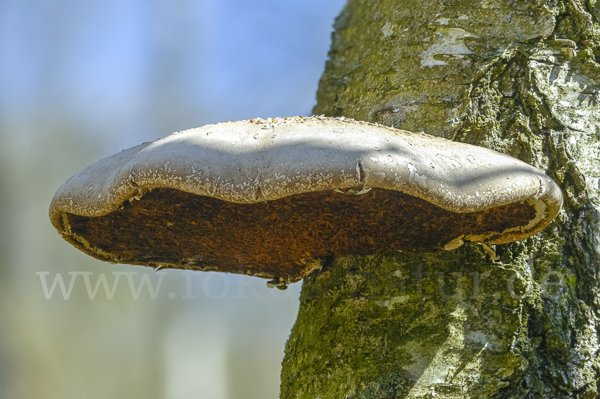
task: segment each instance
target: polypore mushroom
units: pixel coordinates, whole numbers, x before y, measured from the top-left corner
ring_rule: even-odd
[[[295,117],[227,122],[179,132],[158,141],[142,144],[101,160],[78,173],[60,187],[50,205],[50,219],[63,238],[89,255],[108,262],[249,274],[272,279],[275,286],[298,280],[320,266],[318,259],[333,254],[376,254],[402,251],[453,250],[467,241],[500,244],[523,239],[540,231],[556,216],[562,205],[562,195],[557,185],[539,170],[512,157],[487,149],[450,141],[420,133],[412,133],[370,123],[322,117]]]

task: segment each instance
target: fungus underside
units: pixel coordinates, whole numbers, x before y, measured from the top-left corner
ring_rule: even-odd
[[[440,248],[457,237],[472,234],[490,234],[490,239],[508,229],[527,225],[536,215],[535,207],[527,202],[509,204],[474,213],[457,213],[445,210],[424,200],[401,192],[375,188],[362,195],[347,195],[332,191],[323,191],[299,194],[275,200],[246,204],[234,203],[173,189],[162,188],[151,190],[138,200],[125,201],[118,209],[104,216],[92,217],[67,214],[68,226],[64,226],[64,231],[89,243],[88,253],[96,257],[111,253],[117,259],[104,259],[123,263],[157,265],[179,268],[204,269],[209,265],[211,269],[227,272],[279,277],[290,283],[303,277],[303,262],[314,258],[337,254],[354,254],[359,255],[432,250]]]

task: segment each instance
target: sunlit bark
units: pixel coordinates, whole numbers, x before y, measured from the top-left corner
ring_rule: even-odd
[[[588,398],[597,397],[599,376],[598,345],[600,238],[600,51],[598,41],[600,6],[593,1],[453,1],[443,0],[407,1],[350,1],[336,21],[330,54],[320,85],[314,113],[372,121],[412,131],[419,131],[490,148],[515,156],[543,170],[561,186],[565,200],[564,210],[546,230],[534,237],[518,243],[495,246],[495,254],[475,244],[451,252],[363,257],[332,257],[321,271],[305,278],[298,319],[287,344],[282,374],[281,398]]]

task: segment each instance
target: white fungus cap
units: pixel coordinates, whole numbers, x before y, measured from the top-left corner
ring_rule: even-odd
[[[99,218],[119,210],[129,200],[143,200],[151,190],[170,189],[236,204],[257,204],[310,193],[331,192],[369,195],[369,189],[399,192],[427,202],[446,211],[459,214],[476,213],[512,204],[524,204],[533,210],[528,218],[514,225],[491,226],[488,231],[463,232],[455,237],[445,237],[443,242],[435,242],[435,248],[455,249],[467,241],[499,244],[520,240],[537,233],[551,222],[562,206],[562,195],[559,187],[541,171],[515,158],[488,149],[451,141],[421,133],[412,133],[370,123],[341,118],[311,117],[260,119],[221,123],[183,131],[151,143],[145,143],[101,160],[76,174],[59,188],[50,205],[50,219],[62,237],[88,254],[107,261],[173,267],[189,267],[189,257],[184,256],[186,263],[181,260],[149,258],[143,260],[129,259],[71,229],[70,215],[91,218]],[[254,270],[249,273],[266,277],[279,277],[274,273]],[[305,265],[308,258],[326,254],[312,253],[297,262]],[[191,267],[206,270],[211,266],[197,264]],[[299,277],[278,276],[291,281]],[[241,269],[224,271],[249,272]],[[404,248],[390,248],[390,252]]]

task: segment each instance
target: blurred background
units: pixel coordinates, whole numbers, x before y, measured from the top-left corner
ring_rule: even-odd
[[[287,336],[296,317],[300,282],[283,291],[268,289],[263,279],[212,273],[155,272],[148,268],[108,264],[89,258],[62,240],[48,221],[47,210],[55,190],[73,174],[97,160],[134,145],[163,137],[173,132],[212,123],[258,117],[310,115],[318,83],[326,61],[333,21],[343,6],[343,0],[143,0],[0,0],[0,398],[160,398],[245,399],[278,397],[280,365]]]

